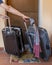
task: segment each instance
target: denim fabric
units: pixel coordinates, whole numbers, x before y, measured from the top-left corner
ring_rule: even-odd
[[[3,3],[3,2],[4,1],[0,0],[0,4]]]

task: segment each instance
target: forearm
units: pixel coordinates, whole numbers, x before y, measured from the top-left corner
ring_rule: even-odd
[[[5,4],[4,2],[2,5],[1,3],[1,7],[2,7],[9,12],[16,15],[23,17],[25,15],[23,14],[14,8]]]
[[[10,6],[9,5],[9,10],[6,10],[11,13],[22,17],[25,16],[25,15],[20,12],[12,7]]]

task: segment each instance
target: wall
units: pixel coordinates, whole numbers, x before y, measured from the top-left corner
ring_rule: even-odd
[[[0,47],[4,47],[4,45],[2,35],[2,30],[5,26],[5,20],[0,17]],[[4,9],[0,7],[0,14],[5,14],[5,10]]]
[[[39,26],[46,28],[46,29],[48,32],[50,40],[51,46],[52,48],[52,0],[40,0],[39,4],[40,3],[39,7],[40,5],[39,15],[40,13],[39,18]]]

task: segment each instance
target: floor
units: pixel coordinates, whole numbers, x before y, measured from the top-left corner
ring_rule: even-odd
[[[6,52],[0,51],[0,65],[23,65],[25,64],[23,63],[20,63],[22,64],[15,62],[13,62],[10,64],[9,60],[9,56]],[[32,65],[36,64],[37,65],[42,65],[40,64],[44,65],[48,64],[46,65],[52,65],[52,58],[51,56],[48,62],[44,62],[45,61],[41,60],[43,62],[40,63],[32,63],[26,64],[24,65]]]

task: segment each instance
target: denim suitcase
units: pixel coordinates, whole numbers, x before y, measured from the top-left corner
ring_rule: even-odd
[[[51,51],[50,42],[47,31],[43,28],[38,27],[40,28],[38,28],[39,30],[40,42],[40,47],[41,45],[43,59],[46,61],[48,60],[51,54]]]
[[[30,23],[29,27],[27,29],[27,25],[25,21],[24,24],[26,29],[25,34],[26,39],[29,49],[30,52],[33,53],[33,49],[34,39],[34,33],[35,31],[33,27],[34,20],[35,19],[31,18],[29,19]]]

